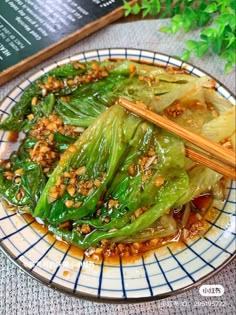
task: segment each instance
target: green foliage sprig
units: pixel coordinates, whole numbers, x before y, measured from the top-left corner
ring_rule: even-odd
[[[192,40],[187,40],[185,44],[186,46],[181,57],[182,60],[189,60],[191,54],[195,54],[198,58],[210,52],[218,55],[226,61],[224,70],[226,74],[231,71],[235,65],[236,61],[236,39],[235,35],[236,23],[236,0],[209,0],[205,1],[191,0],[180,0],[176,1],[168,0],[142,0],[132,6],[128,2],[124,1],[125,17],[131,14],[135,15],[140,14],[144,17],[148,16],[171,17],[171,25],[162,27],[160,31],[175,35],[179,31],[188,32],[200,28],[200,38],[198,41]]]

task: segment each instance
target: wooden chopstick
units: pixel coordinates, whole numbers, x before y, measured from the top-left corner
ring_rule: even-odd
[[[225,163],[212,158],[212,157],[206,155],[201,152],[194,151],[194,150],[188,147],[185,147],[186,156],[190,158],[192,160],[199,163],[204,165],[225,176],[234,180],[236,180],[236,171],[234,167],[226,164]]]
[[[187,147],[186,154],[192,159],[215,170],[220,173],[232,179],[236,179],[235,171],[236,163],[236,156],[234,152],[228,149],[226,149],[220,145],[202,136],[192,132],[177,124],[145,108],[139,106],[121,97],[118,102],[119,104],[130,111],[167,130],[171,132],[188,141],[201,149],[205,150],[207,154],[201,152],[197,152]],[[211,156],[208,155],[210,152]]]

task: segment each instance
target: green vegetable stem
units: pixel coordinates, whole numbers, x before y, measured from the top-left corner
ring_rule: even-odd
[[[229,101],[218,95],[215,89],[215,83],[206,76],[198,78],[181,72],[172,73],[162,67],[138,63],[126,60],[79,64],[75,63],[61,66],[44,75],[26,89],[21,98],[14,106],[9,115],[0,125],[1,129],[19,131],[26,134],[18,149],[6,160],[0,162],[0,197],[15,209],[26,212],[39,219],[48,226],[49,230],[63,239],[84,249],[94,246],[100,246],[105,239],[109,244],[123,242],[141,242],[173,235],[178,232],[179,224],[173,215],[173,209],[183,207],[200,194],[218,189],[217,194],[221,193],[219,183],[222,175],[204,166],[196,164],[185,157],[185,142],[174,135],[127,111],[116,103],[118,97],[124,97],[140,106],[147,105],[150,109],[163,115],[179,124],[216,142],[227,141],[235,145],[235,108]],[[159,1],[142,1],[149,13],[154,13]],[[190,9],[190,0],[184,4]],[[177,1],[176,11],[179,5],[184,3]],[[141,5],[135,5],[136,10]]]
[[[132,115],[128,115],[127,119],[124,119],[127,114],[120,107],[114,106],[102,114],[81,136],[73,145],[71,150],[70,146],[62,157],[58,165],[52,174],[34,211],[34,216],[38,216],[42,218],[46,218],[50,223],[61,223],[67,220],[78,219],[91,214],[95,211],[96,205],[102,194],[105,188],[109,183],[113,177],[119,165],[120,160],[126,149],[127,144],[132,136],[139,122],[138,118]],[[100,185],[94,188],[91,194],[86,195],[80,194],[74,198],[69,195],[67,191],[58,199],[52,203],[50,199],[50,190],[56,183],[59,177],[66,171],[70,171],[71,167],[76,170],[83,168],[85,172],[80,176],[80,180],[90,180],[99,179]],[[82,203],[79,207],[71,207],[67,208],[64,203],[69,199],[73,199],[74,204]],[[123,120],[126,123],[123,125]]]

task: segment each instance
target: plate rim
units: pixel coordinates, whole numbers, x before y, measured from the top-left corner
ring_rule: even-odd
[[[66,288],[58,284],[47,284],[41,276],[37,277],[33,274],[25,267],[14,259],[4,247],[0,241],[0,250],[14,265],[33,279],[39,283],[54,291],[62,293],[68,296],[92,302],[112,304],[134,304],[162,300],[169,297],[173,297],[180,294],[184,293],[201,285],[202,283],[216,275],[236,258],[236,251],[232,256],[228,258],[218,267],[198,280],[196,282],[182,288],[172,291],[152,296],[148,297],[126,298],[116,298],[100,297],[90,294],[78,292],[76,291],[75,293],[71,292]]]
[[[6,246],[2,243],[0,238],[0,250],[14,265],[33,279],[42,284],[48,288],[59,292],[71,297],[73,297],[92,302],[114,304],[132,304],[155,301],[161,300],[168,297],[172,297],[190,290],[199,286],[204,282],[217,274],[236,258],[236,250],[220,265],[210,272],[198,279],[196,282],[176,290],[154,295],[155,296],[139,297],[110,297],[112,298],[98,296],[78,291],[72,292],[67,288],[57,283],[48,284],[41,275],[36,276],[19,261],[16,261],[11,255]],[[233,99],[236,100],[235,94],[215,77],[199,67],[189,62],[184,61],[177,57],[163,53],[154,50],[133,48],[131,47],[110,47],[106,48],[92,49],[82,51],[53,61],[40,68],[24,78],[11,89],[7,93],[0,102],[0,107],[11,93],[17,88],[27,81],[29,82],[28,87],[31,81],[29,79],[41,71],[47,73],[44,69],[50,67],[55,64],[50,70],[55,68],[60,65],[63,61],[68,60],[68,61],[77,56],[88,54],[92,52],[96,52],[98,60],[99,52],[108,50],[110,55],[113,50],[122,51],[122,58],[127,54],[123,53],[130,50],[139,52],[141,56],[144,52],[162,56],[174,60],[181,62],[181,65],[176,67],[180,68],[184,65],[189,66],[199,71],[208,76],[227,92],[228,92]],[[218,91],[219,94],[222,94]]]

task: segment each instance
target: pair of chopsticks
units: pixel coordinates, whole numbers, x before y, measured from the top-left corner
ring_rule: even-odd
[[[210,168],[223,175],[229,178],[236,180],[236,156],[234,152],[230,150],[225,148],[218,144],[202,136],[190,131],[179,125],[145,108],[137,106],[137,105],[123,98],[119,98],[118,104],[141,117],[142,117],[158,126],[171,132],[193,144],[199,148],[204,150],[205,152],[194,150],[192,148],[186,147],[186,156],[195,161]]]

